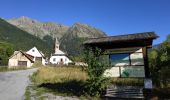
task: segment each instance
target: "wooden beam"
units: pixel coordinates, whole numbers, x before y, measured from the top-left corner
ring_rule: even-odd
[[[151,77],[150,76],[150,73],[148,60],[148,56],[147,47],[143,47],[142,49],[143,53],[144,62],[145,76],[147,78]]]

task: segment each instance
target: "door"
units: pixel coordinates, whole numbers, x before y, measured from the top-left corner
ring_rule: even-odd
[[[42,61],[42,57],[36,57],[36,61]]]
[[[18,61],[18,66],[27,66],[27,61]]]

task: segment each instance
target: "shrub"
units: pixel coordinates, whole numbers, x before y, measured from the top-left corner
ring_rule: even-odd
[[[106,69],[109,68],[109,64],[104,61],[101,60],[101,56],[103,55],[103,51],[101,49],[97,48],[86,48],[85,55],[85,60],[88,65],[89,66],[85,67],[85,71],[87,72],[89,79],[87,81],[87,86],[86,84],[87,91],[86,91],[89,95],[94,96],[100,96],[102,95],[104,90],[105,90],[107,85],[108,85],[109,78],[104,77],[104,75],[103,75]]]
[[[158,87],[167,87],[169,83],[168,82],[169,78],[170,80],[170,72],[169,74],[170,68],[170,44],[169,42],[165,42],[161,44],[159,49],[157,50],[153,49],[155,50],[152,50],[149,56],[149,60],[150,64],[151,75],[153,79],[154,85]]]

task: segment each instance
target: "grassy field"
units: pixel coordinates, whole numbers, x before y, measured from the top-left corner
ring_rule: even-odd
[[[56,66],[58,67],[39,67],[38,71],[36,72],[30,77],[34,84],[33,88],[37,91],[37,96],[42,97],[39,95],[46,93],[51,93],[55,95],[66,96],[76,96],[81,99],[81,98],[90,99],[102,99],[98,97],[90,97],[90,96],[86,94],[86,81],[88,78],[88,77],[85,71],[83,71],[81,67],[73,67],[75,66],[70,67],[64,66],[66,67],[60,66]],[[120,85],[127,85],[143,86],[144,84],[144,79],[142,78],[111,78],[111,84]],[[159,96],[161,98],[166,98],[170,95],[169,88],[164,89],[154,88],[151,93],[151,95],[155,96]],[[163,91],[166,90],[166,92]]]
[[[16,70],[24,70],[29,69],[23,66],[19,67],[9,68],[6,66],[0,66],[0,72],[15,71]]]
[[[46,93],[50,93],[63,96],[75,96],[82,97],[83,94],[84,96],[84,89],[85,83],[87,79],[88,78],[86,73],[83,71],[81,67],[63,67],[56,66],[58,67],[39,67],[39,68],[30,78],[34,84],[34,86],[31,86],[37,91],[36,95],[39,96]]]
[[[87,74],[83,71],[82,70],[80,67],[40,67],[36,73],[35,72],[31,78],[33,82],[34,81],[36,84],[51,83],[61,83],[67,81],[75,80],[80,81],[86,81],[87,77]]]
[[[30,77],[32,81],[35,85],[34,88],[38,93],[39,94],[47,93],[49,92],[58,95],[67,96],[71,96],[84,97],[85,95],[85,99],[87,97],[90,97],[85,93],[86,89],[86,81],[88,78],[88,76],[85,71],[83,71],[81,67],[77,67],[73,66],[72,67],[64,66],[58,66],[54,67],[39,67],[38,71],[36,72]],[[126,78],[120,79],[122,78],[112,78],[111,81],[112,84],[123,85],[143,85],[143,79]],[[95,98],[97,97],[93,97],[93,99]],[[99,99],[98,97],[97,99]]]

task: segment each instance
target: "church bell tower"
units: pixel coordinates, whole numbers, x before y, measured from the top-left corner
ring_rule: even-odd
[[[60,45],[56,37],[55,42],[55,52],[56,54],[59,49],[59,45]]]

